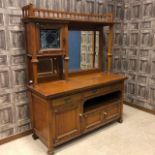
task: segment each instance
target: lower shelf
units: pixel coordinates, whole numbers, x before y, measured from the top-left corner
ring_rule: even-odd
[[[119,91],[115,91],[117,92],[114,92],[103,95],[91,98],[85,101],[83,105],[83,112],[86,113],[92,110],[93,110],[104,107],[113,103],[120,102],[121,98],[121,92]]]

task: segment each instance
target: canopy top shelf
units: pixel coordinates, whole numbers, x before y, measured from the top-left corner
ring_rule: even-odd
[[[93,14],[79,13],[73,12],[57,11],[53,10],[43,9],[34,8],[32,4],[28,4],[30,5],[25,6],[22,8],[23,16],[23,21],[31,20],[32,19],[37,21],[38,19],[39,21],[44,20],[45,22],[45,19],[51,21],[63,22],[67,22],[72,24],[77,23],[87,23],[92,24],[109,25],[113,25],[113,18],[112,13],[98,14]]]

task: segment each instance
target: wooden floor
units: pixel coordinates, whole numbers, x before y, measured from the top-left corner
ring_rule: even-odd
[[[55,154],[56,155],[155,155],[155,116],[151,114],[141,111],[125,105],[124,108],[124,122],[121,124],[116,122],[93,132],[85,136],[84,136],[57,148]],[[0,146],[0,155],[46,155],[47,148],[38,140],[34,141],[31,136],[27,136],[22,138]]]

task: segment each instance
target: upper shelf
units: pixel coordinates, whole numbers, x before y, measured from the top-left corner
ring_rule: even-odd
[[[30,4],[26,6],[25,5],[22,9],[23,13],[23,20],[34,19],[38,20],[47,19],[47,20],[64,21],[74,23],[78,22],[81,23],[94,23],[98,24],[109,25],[113,24],[113,18],[111,13],[107,13],[102,15],[96,14],[77,13],[73,12],[55,11],[53,10],[41,9],[33,8],[33,6],[34,5]]]

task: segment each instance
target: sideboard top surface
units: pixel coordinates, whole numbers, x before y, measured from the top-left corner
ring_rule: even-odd
[[[79,92],[90,88],[113,83],[118,82],[124,81],[126,78],[125,76],[112,73],[105,73],[102,72],[98,73],[93,73],[85,75],[80,75],[71,77],[70,76],[68,80],[62,80],[53,82],[41,83],[35,86],[36,87],[30,86],[28,86],[28,89],[35,93],[39,94],[44,97],[47,98],[53,97],[61,95],[68,93],[75,92]]]

